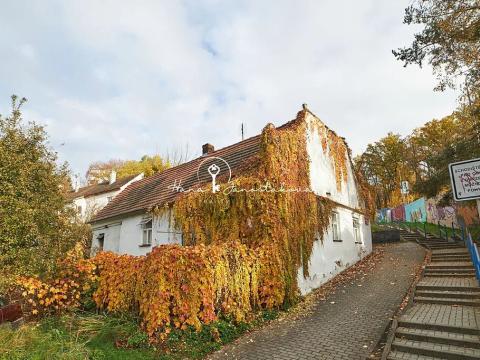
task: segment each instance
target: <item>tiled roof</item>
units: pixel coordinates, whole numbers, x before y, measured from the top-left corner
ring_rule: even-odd
[[[215,157],[225,160],[230,168],[232,178],[255,167],[257,156],[260,149],[260,134],[221,149],[211,152],[206,155],[135,182],[130,185],[119,194],[105,207],[94,216],[90,222],[94,222],[135,212],[148,210],[173,201],[182,193],[171,188],[175,185],[181,186],[184,190],[193,189],[212,181],[206,169],[210,164],[215,163],[221,167],[220,175],[228,171],[226,165],[220,160],[214,160]],[[300,111],[296,119],[276,128],[280,130],[293,127],[306,112]]]
[[[225,160],[230,168],[233,177],[237,175],[247,168],[250,168],[260,147],[260,136],[256,136],[210,153],[206,155],[135,182],[130,185],[118,195],[105,207],[97,213],[91,221],[93,222],[141,210],[146,210],[158,205],[162,205],[173,201],[181,192],[175,190],[172,186],[180,186],[185,190],[192,189],[206,183],[211,181],[211,176],[207,173],[206,169],[211,163],[215,162],[221,169],[221,174],[225,174],[228,169],[221,160],[215,161],[215,157]]]
[[[70,191],[67,195],[68,198],[72,200],[78,198],[83,197],[87,197],[100,194],[114,191],[118,190],[132,180],[139,175],[133,175],[131,176],[125,177],[118,180],[111,184],[108,182],[101,183],[88,186],[78,189],[78,191]]]

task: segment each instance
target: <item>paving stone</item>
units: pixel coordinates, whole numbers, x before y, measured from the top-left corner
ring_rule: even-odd
[[[314,306],[311,313],[295,321],[276,321],[263,329],[247,335],[236,342],[211,355],[209,359],[326,359],[330,360],[341,359],[349,360],[364,359],[383,334],[391,318],[400,305],[407,290],[412,283],[414,268],[423,261],[424,250],[416,243],[407,242],[386,245],[384,258],[376,267],[374,272],[365,277],[339,287],[336,292],[323,301],[318,301]]]

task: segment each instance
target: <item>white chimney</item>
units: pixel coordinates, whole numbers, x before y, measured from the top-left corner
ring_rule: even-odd
[[[113,184],[116,180],[116,171],[114,170],[112,170],[110,174],[109,184]]]

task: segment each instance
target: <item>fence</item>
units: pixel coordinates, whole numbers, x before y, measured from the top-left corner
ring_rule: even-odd
[[[472,237],[470,233],[468,233],[466,237],[467,238],[464,238],[465,242],[470,254],[474,268],[475,268],[475,272],[477,280],[480,284],[480,259],[477,245],[472,241]]]

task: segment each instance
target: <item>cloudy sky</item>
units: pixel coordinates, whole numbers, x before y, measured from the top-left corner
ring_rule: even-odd
[[[268,122],[279,125],[294,118],[304,102],[329,126],[347,139],[355,154],[362,152],[368,143],[376,140],[390,131],[406,134],[426,121],[446,115],[455,108],[456,93],[433,93],[435,80],[430,68],[405,68],[391,55],[391,49],[410,43],[414,29],[402,24],[404,9],[411,0],[222,1],[218,0],[166,1],[79,1],[50,0],[38,1],[2,0],[0,17],[0,113],[9,112],[9,95],[14,93],[29,99],[24,109],[26,118],[46,125],[51,145],[75,172],[83,175],[90,162],[114,158],[135,159],[143,155],[189,148],[190,156],[200,155],[202,143],[209,142],[219,148],[240,140],[240,123],[245,123],[246,136],[254,136]]]

